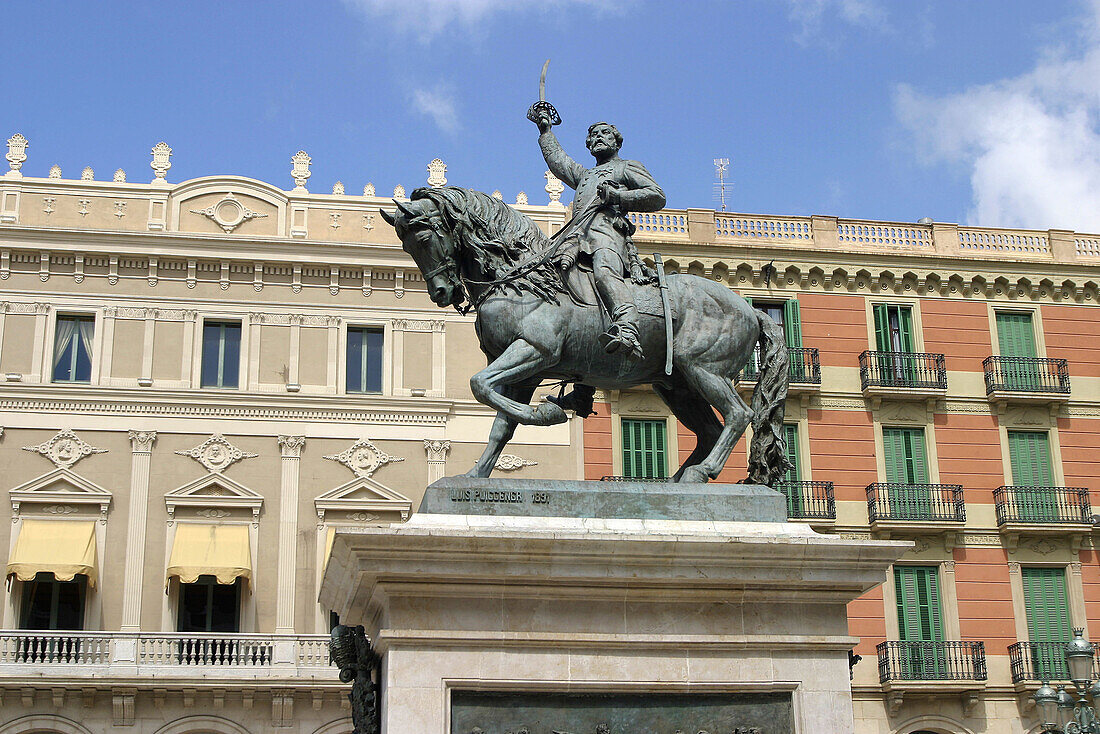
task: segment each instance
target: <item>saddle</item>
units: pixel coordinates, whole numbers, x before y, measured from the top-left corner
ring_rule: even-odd
[[[582,260],[561,274],[562,281],[569,297],[577,306],[601,308],[600,301],[595,286],[595,277],[591,268],[584,265]],[[627,278],[627,282],[631,290],[633,302],[639,313],[663,319],[665,315],[659,286],[657,281],[645,284],[639,284]],[[676,321],[676,314],[672,313],[672,319]]]

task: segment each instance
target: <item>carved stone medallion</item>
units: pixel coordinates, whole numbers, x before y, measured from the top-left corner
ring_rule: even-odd
[[[23,447],[23,449],[41,454],[55,464],[58,468],[67,469],[86,456],[98,453],[106,453],[107,449],[93,447],[81,439],[70,429],[63,429],[47,441],[36,446]]]
[[[196,460],[212,473],[220,473],[235,462],[245,458],[254,458],[259,454],[249,452],[245,452],[233,445],[220,434],[215,434],[199,445],[189,450],[175,452],[176,454],[188,456]]]
[[[325,456],[324,458],[336,461],[344,465],[359,477],[369,477],[380,467],[388,463],[405,461],[403,457],[392,456],[378,449],[370,440],[363,438],[344,451],[338,454]]]

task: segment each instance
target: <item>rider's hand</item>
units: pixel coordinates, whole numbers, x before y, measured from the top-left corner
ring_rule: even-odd
[[[537,113],[536,113],[534,121],[539,130],[540,134],[548,132],[551,130],[552,126],[549,111],[543,110]]]
[[[608,182],[600,182],[597,188],[597,195],[606,203],[610,205],[617,205],[621,203],[621,197],[619,189]]]

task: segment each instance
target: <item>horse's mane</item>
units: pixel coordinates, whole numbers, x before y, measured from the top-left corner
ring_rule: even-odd
[[[452,234],[458,247],[466,252],[458,254],[482,264],[487,280],[507,279],[496,287],[518,293],[529,291],[547,301],[556,301],[556,294],[566,290],[551,256],[537,262],[554,243],[531,219],[500,200],[478,191],[459,187],[432,187],[413,190],[411,200],[428,199],[436,205]],[[520,265],[520,277],[507,277]]]

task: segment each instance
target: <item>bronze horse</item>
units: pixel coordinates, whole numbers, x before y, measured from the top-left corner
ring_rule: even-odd
[[[382,211],[423,274],[429,296],[439,307],[477,307],[475,330],[490,364],[470,379],[475,398],[498,411],[485,451],[466,476],[488,477],[517,424],[550,425],[567,421],[565,410],[551,402],[529,405],[535,390],[546,379],[578,382],[611,391],[649,383],[681,423],[697,435],[697,445],[672,478],[679,482],[705,482],[717,476],[751,420],[753,429],[746,481],[769,486],[780,479],[789,467],[782,427],[788,380],[788,357],[783,332],[775,322],[722,284],[692,275],[672,274],[667,278],[674,321],[673,371],[665,375],[665,328],[660,309],[642,318],[640,336],[646,359],[639,362],[619,354],[606,354],[597,339],[608,327],[603,309],[579,299],[553,261],[555,243],[528,217],[482,192],[454,187],[416,189],[408,203],[398,201],[395,215]],[[737,393],[732,382],[760,344],[760,370],[750,409]],[[637,286],[639,302],[656,294],[654,286]]]

